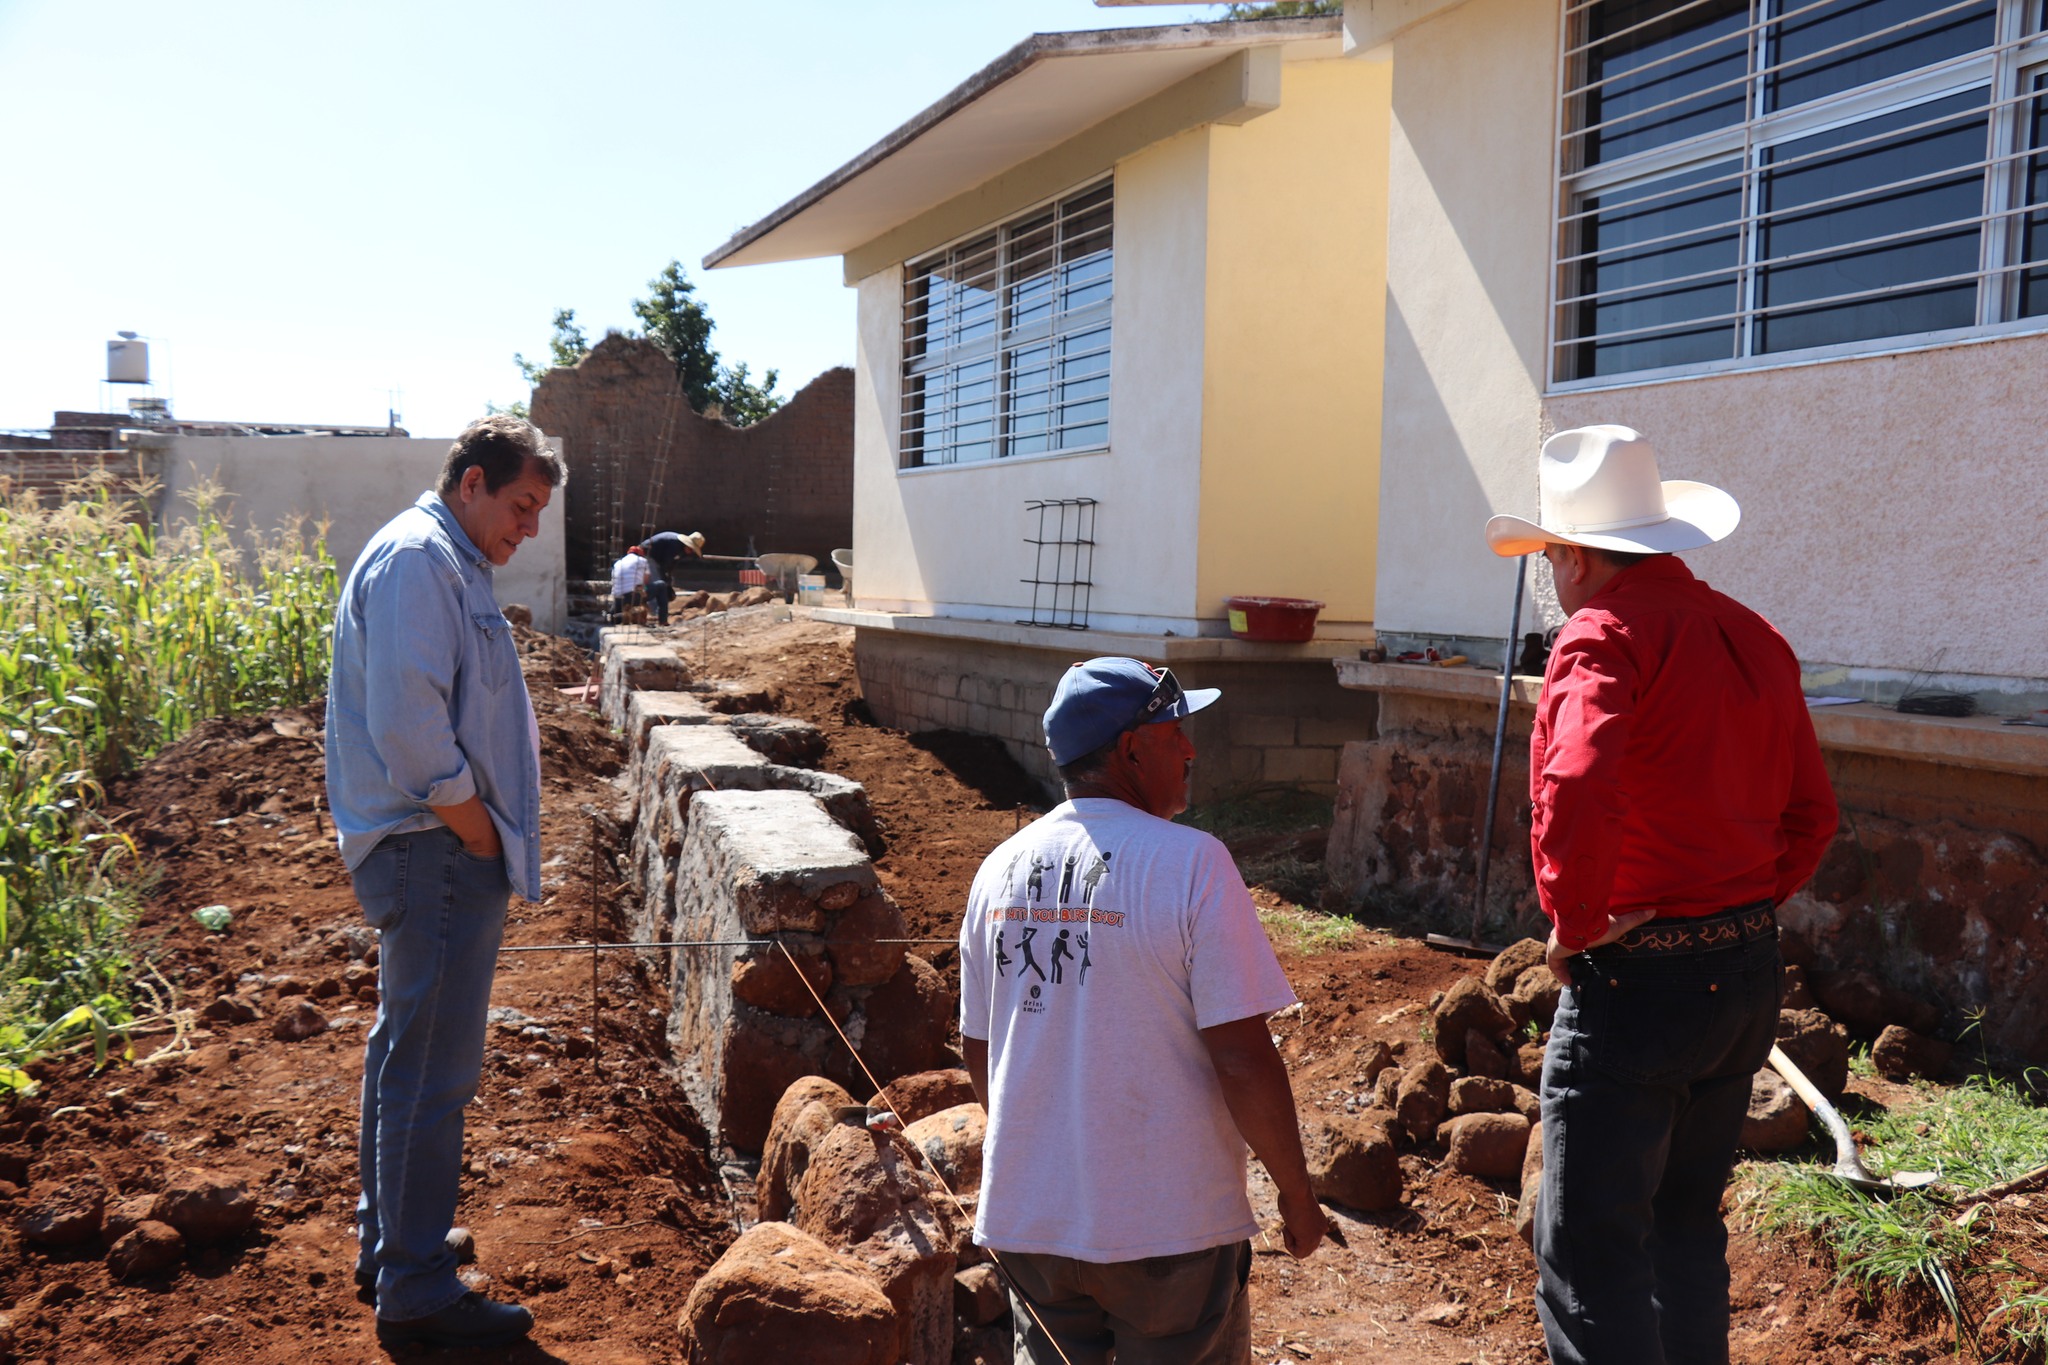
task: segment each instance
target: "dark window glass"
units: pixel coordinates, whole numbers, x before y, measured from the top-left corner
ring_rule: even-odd
[[[1581,378],[1733,357],[1735,349],[1740,232],[1735,225],[1741,214],[1741,162],[1730,160],[1580,201],[1579,251],[1588,255],[1567,270],[1571,294],[1583,300],[1570,306],[1574,334],[1587,340],[1567,350],[1565,378]],[[1636,333],[1610,341],[1598,339],[1619,332]]]
[[[1848,3],[1813,6],[1810,0],[1779,0],[1779,10],[1792,12],[1772,28],[1767,63],[1777,69],[1768,82],[1771,109],[1780,109],[1899,75],[1988,46],[1995,41],[1995,0],[1989,0],[1949,14],[1914,22],[1926,10],[1947,7],[1929,0],[1852,0]],[[1884,36],[1858,39],[1898,25],[1906,26]]]
[[[1941,226],[1982,212],[1983,171],[1975,167],[1943,175],[1941,171],[1982,160],[1987,144],[1986,90],[1980,88],[1770,148],[1760,190],[1765,216],[1758,236],[1763,260],[1817,251],[1825,254],[1760,270],[1757,352],[1774,352],[1965,326],[1975,322],[1977,286],[1971,279],[1916,289],[1896,287],[1976,270],[1981,227],[1973,221],[1956,228]],[[1895,290],[1879,296],[1801,308],[1808,302],[1879,289]],[[1868,142],[1881,133],[1939,119],[1934,127]],[[1814,155],[1851,142],[1863,143],[1836,156]]]
[[[2028,147],[2035,150],[2023,164],[2023,201],[2032,211],[2022,216],[2019,234],[2023,269],[2018,273],[2019,316],[2038,316],[2048,312],[2048,92],[2048,76],[2034,81],[2035,99],[2020,108],[2028,130]]]
[[[1587,13],[1584,61],[1586,92],[1577,126],[1590,129],[1578,150],[1588,166],[1740,123],[1745,116],[1749,0],[1599,0]]]

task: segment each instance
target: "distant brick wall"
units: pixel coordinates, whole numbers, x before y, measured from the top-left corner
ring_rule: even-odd
[[[162,481],[162,454],[129,450],[73,450],[45,444],[20,447],[0,447],[0,481],[13,490],[32,490],[46,502],[54,501],[65,488],[102,472],[128,488],[136,487],[138,478],[157,485]]]
[[[702,531],[709,554],[744,554],[750,538],[757,552],[810,553],[829,572],[829,551],[852,544],[853,372],[845,367],[830,369],[794,395],[775,415],[751,427],[736,428],[692,412],[680,393],[671,362],[649,341],[606,336],[577,367],[552,369],[533,392],[532,418],[548,435],[562,438],[570,470],[565,531],[571,577],[604,577],[614,553],[604,542],[616,476],[626,543],[657,530]],[[659,456],[667,449],[658,505],[650,508]]]

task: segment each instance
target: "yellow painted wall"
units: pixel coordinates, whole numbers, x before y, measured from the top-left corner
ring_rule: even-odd
[[[1220,618],[1225,595],[1298,596],[1326,601],[1320,625],[1372,621],[1380,477],[1381,399],[1385,329],[1386,209],[1391,72],[1389,63],[1335,60],[1287,64],[1280,108],[1240,127],[1211,128],[1197,614]]]

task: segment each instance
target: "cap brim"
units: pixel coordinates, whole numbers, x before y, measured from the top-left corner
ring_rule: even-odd
[[[1221,697],[1220,689],[1208,688],[1185,689],[1182,698],[1172,706],[1165,709],[1149,723],[1155,723],[1184,718],[1212,704]]]
[[[1625,553],[1668,553],[1704,547],[1726,538],[1740,525],[1740,508],[1733,497],[1717,487],[1692,481],[1670,480],[1662,483],[1668,516],[1663,521],[1610,533],[1568,534],[1552,531],[1524,518],[1506,515],[1493,516],[1486,525],[1486,540],[1497,556],[1514,557],[1539,552],[1548,544],[1570,544]]]

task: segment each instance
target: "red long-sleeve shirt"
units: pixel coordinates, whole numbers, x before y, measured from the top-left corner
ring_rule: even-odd
[[[1605,932],[1610,913],[1655,907],[1663,917],[1696,916],[1791,893],[1814,872],[1837,826],[1837,809],[1803,697],[1796,658],[1786,641],[1759,615],[1701,582],[1674,556],[1659,556],[1622,570],[1562,628],[1550,657],[1531,740],[1532,843],[1539,898],[1565,948],[1576,951]]]

